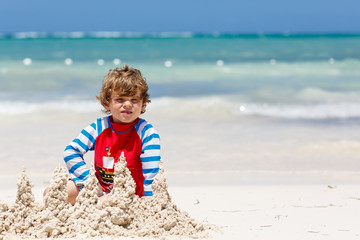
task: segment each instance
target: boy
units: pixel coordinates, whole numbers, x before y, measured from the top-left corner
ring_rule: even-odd
[[[86,166],[83,156],[88,150],[94,150],[94,162],[95,174],[99,182],[99,196],[110,192],[113,186],[114,170],[114,165],[119,159],[121,154],[125,155],[127,165],[136,184],[136,193],[139,197],[146,196],[152,196],[152,183],[159,169],[160,157],[160,139],[153,126],[143,119],[139,118],[140,114],[144,113],[146,106],[149,101],[148,86],[140,71],[127,65],[123,68],[110,70],[104,79],[100,93],[97,98],[110,116],[100,118],[81,131],[78,137],[73,140],[66,148],[64,152],[64,158],[71,177],[67,185],[69,196],[69,203],[74,204],[77,196],[89,174],[89,170]]]

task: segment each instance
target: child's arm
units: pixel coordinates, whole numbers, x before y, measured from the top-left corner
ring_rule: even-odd
[[[144,192],[145,196],[153,196],[152,185],[153,181],[159,170],[160,160],[161,159],[160,154],[160,137],[152,126],[152,125],[145,122],[141,130],[142,148],[142,153],[140,157],[142,164],[143,174],[145,179],[144,182]]]
[[[97,133],[97,126],[96,121],[89,126],[82,130],[80,134],[65,148],[64,153],[64,160],[68,169],[70,176],[73,180],[76,186],[82,186],[84,182],[89,176],[89,171],[83,158],[84,154],[90,150],[93,150]]]

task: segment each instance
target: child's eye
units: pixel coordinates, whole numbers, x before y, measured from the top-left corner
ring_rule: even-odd
[[[127,101],[129,101],[134,104],[136,104],[140,101],[139,100],[138,98],[126,99],[128,98],[117,98],[114,100],[118,103],[123,103]]]

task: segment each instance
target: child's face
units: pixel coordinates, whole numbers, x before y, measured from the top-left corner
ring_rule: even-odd
[[[127,124],[134,122],[140,115],[142,111],[145,107],[145,104],[143,104],[143,101],[139,93],[138,93],[133,96],[124,96],[113,93],[110,100],[109,106],[105,106],[106,110],[110,111],[112,115],[114,123]]]

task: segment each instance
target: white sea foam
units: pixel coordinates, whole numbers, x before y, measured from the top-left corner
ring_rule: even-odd
[[[50,35],[56,38],[83,38],[87,35],[86,34],[85,32],[56,32]]]
[[[238,115],[249,116],[257,116],[270,117],[290,119],[339,119],[356,118],[360,118],[360,112],[359,103],[335,103],[331,104],[305,105],[280,105],[258,104],[245,104],[245,108],[243,105],[239,107]]]
[[[122,36],[122,33],[121,32],[107,31],[108,32],[104,31],[99,31],[101,32],[92,32],[89,34],[91,37],[98,38],[118,38]]]
[[[216,63],[217,66],[223,66],[224,65],[224,61],[222,60],[217,60]]]
[[[48,37],[48,34],[43,32],[17,32],[19,33],[14,33],[12,36],[16,39],[21,39],[34,38],[32,39],[40,38],[44,38]]]
[[[189,97],[185,98],[167,97],[154,98],[151,103],[147,106],[148,112],[155,114],[165,114],[171,116],[180,116],[185,115],[189,116],[216,117],[249,117],[253,116],[270,118],[293,119],[339,119],[360,118],[360,102],[353,102],[347,101],[337,102],[335,101],[310,104],[302,102],[300,103],[265,103],[244,101],[232,96],[208,96],[204,97]],[[102,108],[100,104],[96,101],[78,100],[63,100],[61,101],[35,102],[15,101],[0,101],[0,115],[17,115],[40,112],[47,112],[70,111],[80,113],[100,112]]]
[[[121,60],[117,58],[113,59],[113,64],[116,65],[120,65],[121,64]]]
[[[32,59],[30,58],[26,58],[23,60],[23,64],[27,66],[28,66],[32,64]]]
[[[189,98],[174,98],[166,97],[153,100],[149,107],[153,111],[162,111],[172,115],[181,115],[186,114],[214,116],[238,116],[242,117],[251,116],[266,117],[288,119],[337,119],[360,118],[360,102],[332,102],[311,104],[301,103],[286,104],[284,103],[258,103],[236,100],[232,97],[222,96],[211,96],[213,97]]]
[[[67,66],[72,65],[73,61],[71,58],[66,58],[64,61],[65,65],[69,65]]]
[[[44,38],[48,37],[63,38],[83,38],[87,37],[94,38],[143,38],[147,37],[162,38],[192,38],[195,34],[188,32],[152,32],[148,33],[140,32],[131,32],[109,31],[98,31],[96,32],[62,32],[48,33],[26,32],[21,32],[10,35],[10,37],[25,39],[28,38]]]
[[[105,63],[104,59],[98,59],[97,62],[98,65],[101,66],[105,64]]]
[[[101,111],[101,107],[98,102],[92,101],[60,101],[38,102],[12,101],[0,101],[0,115],[20,115],[25,114],[42,111],[56,112],[57,111],[72,111],[81,113]]]
[[[164,66],[168,68],[171,67],[172,67],[173,64],[172,61],[168,60],[164,62]]]
[[[157,33],[151,33],[152,36],[155,36],[165,38],[178,37],[185,38],[189,38],[194,36],[194,34],[190,32],[179,32],[181,33],[177,32],[161,32]]]

